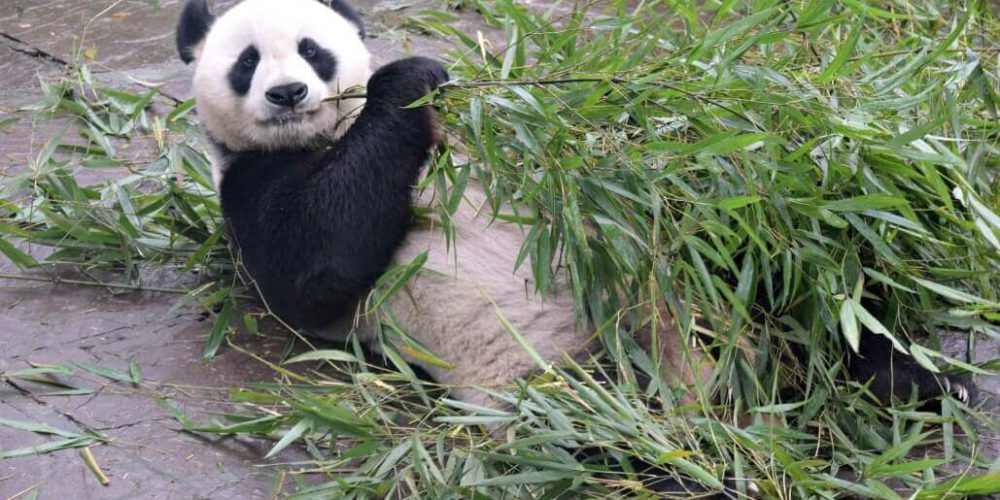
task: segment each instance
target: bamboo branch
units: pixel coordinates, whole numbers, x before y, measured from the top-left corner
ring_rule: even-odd
[[[497,87],[535,86],[543,86],[576,83],[596,83],[607,82],[619,85],[628,85],[631,81],[620,77],[578,77],[576,78],[538,79],[504,80],[485,80],[461,82],[447,82],[440,85],[437,89],[467,89]],[[676,91],[699,101],[715,106],[743,119],[763,132],[765,130],[744,114],[723,103],[711,98],[689,91],[672,84],[664,82],[656,82],[655,86]],[[349,91],[324,99],[324,103],[349,99],[359,99],[368,98],[366,93]]]
[[[62,284],[81,286],[99,287],[135,291],[144,291],[185,295],[190,293],[190,290],[179,289],[160,287],[151,287],[121,283],[107,283],[96,281],[81,280],[56,277],[45,277],[21,275],[4,274],[0,274],[0,279],[39,282],[57,285]]]
[[[485,80],[461,82],[448,82],[438,85],[437,89],[465,89],[495,87],[530,86],[541,86],[574,83],[590,83],[609,82],[619,84],[627,84],[627,80],[615,77],[606,78],[596,77],[581,77],[579,78],[547,79],[501,80]],[[349,91],[324,99],[325,102],[349,99],[366,98],[368,94]]]

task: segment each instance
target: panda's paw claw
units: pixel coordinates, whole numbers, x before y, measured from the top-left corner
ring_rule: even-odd
[[[975,402],[977,393],[975,386],[968,381],[961,378],[946,376],[941,378],[943,388],[945,394],[953,397],[964,404],[969,405]]]
[[[967,388],[963,385],[958,385],[954,387],[957,389],[957,394],[958,398],[962,403],[967,405],[970,401],[969,400],[969,392]]]

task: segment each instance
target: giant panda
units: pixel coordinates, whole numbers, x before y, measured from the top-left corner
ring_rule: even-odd
[[[198,113],[210,146],[210,158],[225,218],[243,264],[269,309],[289,325],[313,336],[342,341],[352,331],[377,350],[374,327],[364,318],[357,325],[354,313],[371,286],[392,262],[408,262],[426,251],[424,271],[389,304],[398,327],[449,366],[410,358],[462,401],[483,404],[491,403],[479,388],[507,383],[539,368],[536,362],[515,339],[505,321],[517,328],[541,359],[553,363],[567,355],[580,361],[596,351],[599,342],[580,326],[567,282],[546,297],[535,295],[530,270],[514,268],[526,232],[519,226],[494,220],[481,209],[481,191],[466,189],[466,200],[452,217],[456,244],[450,249],[442,232],[411,228],[412,189],[438,138],[433,107],[404,108],[449,78],[441,63],[420,57],[401,59],[372,72],[359,17],[341,0],[245,0],[215,19],[204,0],[187,2],[177,27],[177,44],[182,60],[195,63],[193,86]],[[667,376],[691,383],[693,374],[682,359],[678,338],[665,320],[659,329]],[[342,99],[335,104],[322,101],[355,86],[366,86],[367,99]]]
[[[242,262],[269,309],[288,324],[312,336],[343,341],[352,331],[377,350],[374,324],[354,314],[376,280],[394,262],[409,262],[426,251],[424,271],[389,302],[398,327],[451,367],[417,357],[411,359],[463,401],[479,404],[492,403],[479,388],[505,384],[538,370],[540,357],[544,364],[589,357],[599,349],[595,334],[581,326],[565,275],[548,295],[536,294],[530,270],[515,266],[525,235],[523,227],[493,219],[483,207],[482,193],[471,187],[453,219],[456,243],[450,247],[442,232],[411,225],[411,204],[425,201],[433,192],[415,198],[413,187],[439,138],[433,106],[408,106],[449,79],[441,63],[422,57],[401,58],[372,72],[361,19],[343,0],[244,0],[216,19],[203,0],[189,0],[177,24],[177,45],[182,61],[195,64],[193,88],[206,137],[223,213]],[[915,380],[924,398],[950,390],[966,396],[969,390],[953,378],[939,378],[910,361],[890,362],[891,346],[866,334],[861,355],[847,359],[852,377],[870,383],[877,398],[907,397]],[[646,310],[656,323],[638,329],[637,340],[647,350],[654,346],[666,382],[680,388],[708,377],[712,369],[704,353],[683,343],[662,303]],[[355,86],[366,86],[365,99],[323,100]],[[518,330],[537,356],[532,356],[512,335],[511,328]]]

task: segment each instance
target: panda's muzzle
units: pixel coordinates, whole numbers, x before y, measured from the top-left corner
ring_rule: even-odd
[[[308,86],[300,81],[273,87],[265,92],[265,99],[274,106],[272,115],[263,122],[268,125],[281,126],[302,122],[315,113],[317,109],[304,109],[304,102],[309,93]]]
[[[287,109],[289,110],[278,113],[263,121],[262,123],[266,125],[277,126],[281,126],[300,123],[315,114],[317,110],[299,110]]]
[[[307,97],[308,93],[308,86],[300,82],[276,86],[271,88],[265,92],[265,96],[268,101],[276,106],[293,108]]]

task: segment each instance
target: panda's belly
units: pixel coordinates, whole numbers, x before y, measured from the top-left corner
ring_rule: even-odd
[[[537,365],[520,345],[500,316],[516,329],[545,361],[558,362],[566,354],[576,359],[585,358],[593,346],[588,345],[588,335],[579,328],[571,292],[563,279],[558,280],[553,294],[543,297],[535,293],[529,265],[514,273],[515,262],[524,238],[524,231],[518,225],[491,220],[488,214],[477,216],[473,205],[482,194],[470,187],[465,194],[473,203],[463,203],[454,216],[455,245],[448,249],[442,231],[420,230],[412,232],[396,257],[397,262],[408,262],[424,251],[428,254],[423,273],[412,280],[408,288],[397,293],[390,303],[396,322],[407,334],[453,368],[447,369],[413,358],[408,360],[426,369],[437,381],[445,384],[486,386],[505,383],[538,369]],[[452,393],[465,401],[480,402],[486,401],[478,391],[453,387]],[[349,330],[349,321],[326,332],[324,336],[341,337]],[[363,324],[357,329],[363,340],[370,342],[374,336],[371,328]]]

